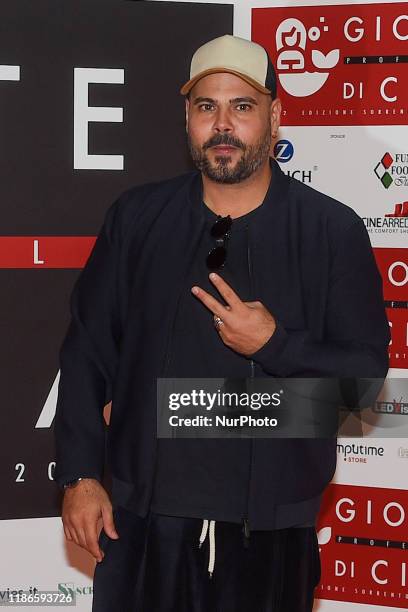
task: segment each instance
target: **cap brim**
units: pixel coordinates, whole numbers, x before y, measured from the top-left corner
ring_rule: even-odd
[[[258,82],[247,75],[235,70],[226,68],[221,68],[213,67],[215,68],[208,69],[196,75],[191,79],[184,84],[180,91],[181,95],[186,95],[196,83],[202,78],[210,74],[219,73],[230,73],[235,75],[241,78],[259,91],[266,94],[272,94],[271,90],[265,87]]]

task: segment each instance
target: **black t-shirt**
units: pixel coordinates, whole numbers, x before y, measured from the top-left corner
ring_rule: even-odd
[[[240,522],[247,512],[251,459],[251,438],[217,438],[181,438],[167,439],[159,438],[158,443],[155,482],[151,508],[154,512],[179,516],[186,516]],[[248,358],[225,345],[214,325],[212,312],[196,297],[191,292],[191,287],[196,284],[213,295],[220,303],[225,302],[210,280],[206,260],[207,253],[216,245],[210,231],[218,216],[203,202],[206,225],[191,268],[186,277],[176,317],[169,367],[166,376],[177,378],[247,378],[251,376],[251,364]],[[233,220],[227,247],[227,257],[225,265],[218,272],[244,302],[257,299],[251,293],[248,256],[248,225],[259,219],[260,223],[265,201],[253,210]],[[272,508],[270,528],[275,529],[304,524],[313,525],[320,506],[321,495],[314,499]],[[257,376],[266,376],[258,364],[254,364]]]

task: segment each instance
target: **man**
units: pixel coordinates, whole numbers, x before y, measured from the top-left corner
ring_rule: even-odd
[[[311,611],[314,591],[321,574],[315,524],[323,490],[332,478],[336,463],[336,439],[156,439],[156,378],[338,377],[344,382],[356,376],[384,378],[388,369],[389,328],[382,301],[382,284],[363,222],[352,209],[284,175],[269,153],[279,127],[281,104],[276,95],[276,76],[266,50],[253,42],[227,35],[206,43],[193,55],[189,79],[180,92],[186,96],[186,127],[190,152],[198,170],[176,178],[129,189],[110,207],[92,253],[70,296],[72,319],[60,353],[61,370],[56,417],[57,462],[54,480],[66,487],[62,515],[66,537],[88,550],[98,562],[94,579],[93,612],[117,610],[144,612],[230,612]],[[104,405],[112,401],[108,438],[108,458],[112,473],[112,502],[102,485],[105,450]],[[98,541],[97,524],[101,517],[103,525]]]

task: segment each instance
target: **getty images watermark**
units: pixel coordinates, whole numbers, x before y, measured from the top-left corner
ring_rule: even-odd
[[[406,437],[408,433],[408,417],[405,410],[389,410],[390,403],[387,394],[394,393],[399,397],[408,396],[407,379],[387,379],[388,391],[384,391],[385,378],[289,378],[257,377],[253,378],[157,378],[157,434],[159,438],[251,437],[270,438],[328,438],[340,436],[363,437],[367,431],[377,427],[379,437]],[[400,400],[395,406],[403,406]],[[381,408],[387,405],[387,413]]]
[[[248,410],[257,411],[263,408],[280,406],[282,390],[273,393],[237,392],[222,391],[210,392],[200,389],[193,389],[189,392],[171,392],[168,398],[168,407],[170,411],[178,411],[183,408],[196,408],[206,412],[214,410],[229,409],[229,414],[217,414],[213,417],[208,415],[198,414],[194,416],[185,416],[178,414],[170,415],[168,420],[171,427],[218,427],[222,428],[245,427],[277,427],[279,418],[266,415],[256,417],[250,414],[235,414],[239,411]],[[235,415],[230,414],[233,409]]]

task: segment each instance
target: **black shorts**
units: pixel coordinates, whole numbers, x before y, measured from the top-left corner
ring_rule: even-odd
[[[105,554],[103,561],[96,564],[93,587],[94,591],[92,612],[311,612],[313,607],[313,592],[320,579],[321,566],[315,527],[296,527],[267,531],[256,530],[250,532],[249,546],[245,547],[241,524],[219,521],[215,522],[215,557],[212,577],[208,574],[209,554],[209,535],[199,548],[199,540],[203,524],[202,519],[176,517],[150,513],[144,518],[117,506],[114,510],[115,526],[120,536],[118,540],[110,539],[102,530],[98,541]]]

